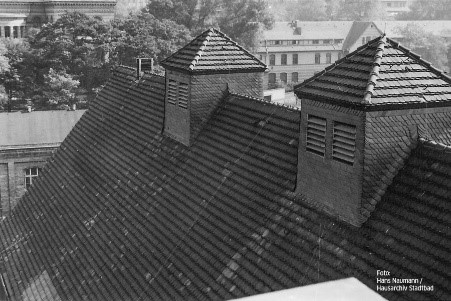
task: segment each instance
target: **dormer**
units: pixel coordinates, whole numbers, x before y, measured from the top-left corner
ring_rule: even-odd
[[[416,144],[419,136],[445,142],[451,141],[451,79],[415,54],[386,37],[382,36],[364,45],[318,74],[295,87],[295,93],[301,100],[301,127],[298,162],[298,179],[296,192],[304,197],[307,201],[356,226],[361,226],[371,214],[395,176]]]
[[[223,97],[229,92],[241,94],[253,97],[263,98],[263,75],[267,66],[220,31],[215,29],[209,29],[201,34],[183,48],[161,62],[166,71],[166,88],[164,134],[188,146],[192,143]]]

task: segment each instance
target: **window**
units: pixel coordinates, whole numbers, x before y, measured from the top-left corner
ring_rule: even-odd
[[[269,64],[273,66],[275,65],[275,55],[273,54],[270,55],[270,60]]]
[[[298,82],[298,72],[293,72],[292,75],[292,82]]]
[[[295,65],[299,64],[298,63],[298,54],[293,54],[292,60],[292,64]]]
[[[325,153],[326,137],[326,126],[327,124],[326,119],[311,115],[308,115],[307,125],[306,142],[306,150],[310,152],[324,157]]]
[[[287,65],[287,54],[282,54],[281,57],[281,65]]]
[[[40,169],[41,168],[33,167],[31,168],[25,169],[25,185],[27,189],[32,185],[34,180],[38,177]]]
[[[331,40],[327,39],[329,40],[323,40],[323,44],[331,44]]]
[[[169,79],[168,88],[167,100],[169,104],[176,105],[177,99],[177,82],[173,80]]]
[[[280,74],[280,79],[283,83],[287,83],[287,73],[283,73],[285,72],[281,73]]]
[[[277,40],[275,41],[275,45],[280,45],[281,43],[281,41]]]
[[[275,84],[276,82],[276,74],[274,73],[269,73],[268,79],[268,83],[271,84]]]
[[[353,165],[355,159],[356,137],[356,126],[339,122],[334,122],[333,134],[332,157],[334,160],[339,161],[346,164]]]
[[[13,38],[18,38],[19,32],[19,28],[18,26],[14,26],[13,29]]]
[[[320,64],[321,62],[321,57],[320,53],[315,53],[315,64]]]
[[[331,62],[331,53],[327,53],[326,56],[326,63],[330,64]]]
[[[6,26],[4,27],[5,33],[5,38],[11,37],[11,28],[10,26]]]
[[[297,44],[297,41],[295,40],[290,41],[293,42],[291,44],[293,45]]]
[[[319,44],[319,40],[312,40],[312,44]]]

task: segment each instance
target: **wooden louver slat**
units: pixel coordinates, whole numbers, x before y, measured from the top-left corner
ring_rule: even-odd
[[[169,79],[168,86],[167,99],[168,103],[175,105],[177,101],[177,82],[173,80]]]
[[[355,160],[356,138],[356,126],[342,123],[338,122],[334,122],[333,136],[332,153],[332,159],[342,162],[346,164],[353,165]]]
[[[326,119],[318,117],[312,115],[308,115],[307,125],[306,142],[306,150],[313,153],[323,156],[325,155],[326,139],[326,127],[327,123]]]
[[[179,107],[184,108],[186,109],[188,106],[188,94],[189,96],[188,89],[188,84],[184,83],[179,83],[179,94],[178,103]]]

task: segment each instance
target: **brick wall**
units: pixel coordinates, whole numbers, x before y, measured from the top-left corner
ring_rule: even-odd
[[[50,147],[48,148],[18,149],[10,150],[4,150],[0,151],[0,215],[6,215],[17,203],[26,191],[25,184],[25,169],[33,167],[37,167],[41,168],[46,164],[46,160],[51,157],[56,149],[56,147]]]
[[[362,175],[363,167],[364,129],[364,113],[360,111],[350,109],[309,100],[302,99],[302,103],[298,165],[298,181],[296,189],[296,193],[303,195],[307,200],[324,209],[334,216],[338,216],[351,224],[358,225],[359,217]],[[356,148],[354,164],[350,165],[334,160],[332,156],[333,121],[356,125]],[[307,118],[308,114],[327,119],[326,136],[326,149],[324,157],[310,152],[306,150],[306,138]]]

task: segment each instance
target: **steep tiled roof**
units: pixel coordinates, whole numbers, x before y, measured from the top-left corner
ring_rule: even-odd
[[[131,69],[119,68],[93,104],[63,143],[59,151],[12,213],[1,225],[3,247],[0,267],[10,294],[21,300],[39,299],[56,300],[196,300],[227,299],[354,276],[375,291],[377,270],[389,270],[397,278],[423,278],[425,285],[434,285],[433,292],[379,292],[386,298],[400,300],[445,300],[451,298],[447,281],[451,277],[449,269],[450,221],[451,207],[448,178],[451,173],[451,155],[447,147],[421,141],[368,221],[359,229],[332,218],[314,208],[292,193],[296,180],[300,112],[238,95],[228,95],[191,147],[187,148],[161,134],[163,124],[164,78],[149,73],[137,82]]]
[[[172,68],[193,73],[211,73],[233,71],[242,71],[246,72],[251,71],[265,71],[266,65],[259,60],[253,55],[233,41],[223,33],[218,30],[212,28],[204,32],[188,44],[161,62],[161,65],[167,68]]]
[[[50,144],[57,144],[61,143],[86,110],[78,110],[76,111],[37,111],[29,113],[23,113],[19,112],[11,113],[0,113],[0,128],[2,132],[0,136],[0,149],[7,148],[32,146]]]
[[[323,71],[295,87],[296,94],[301,98],[312,98],[316,100],[353,105],[372,106],[418,104],[442,104],[451,100],[451,79],[440,71],[434,68],[430,64],[397,43],[383,36],[364,45],[342,59],[337,61]]]

